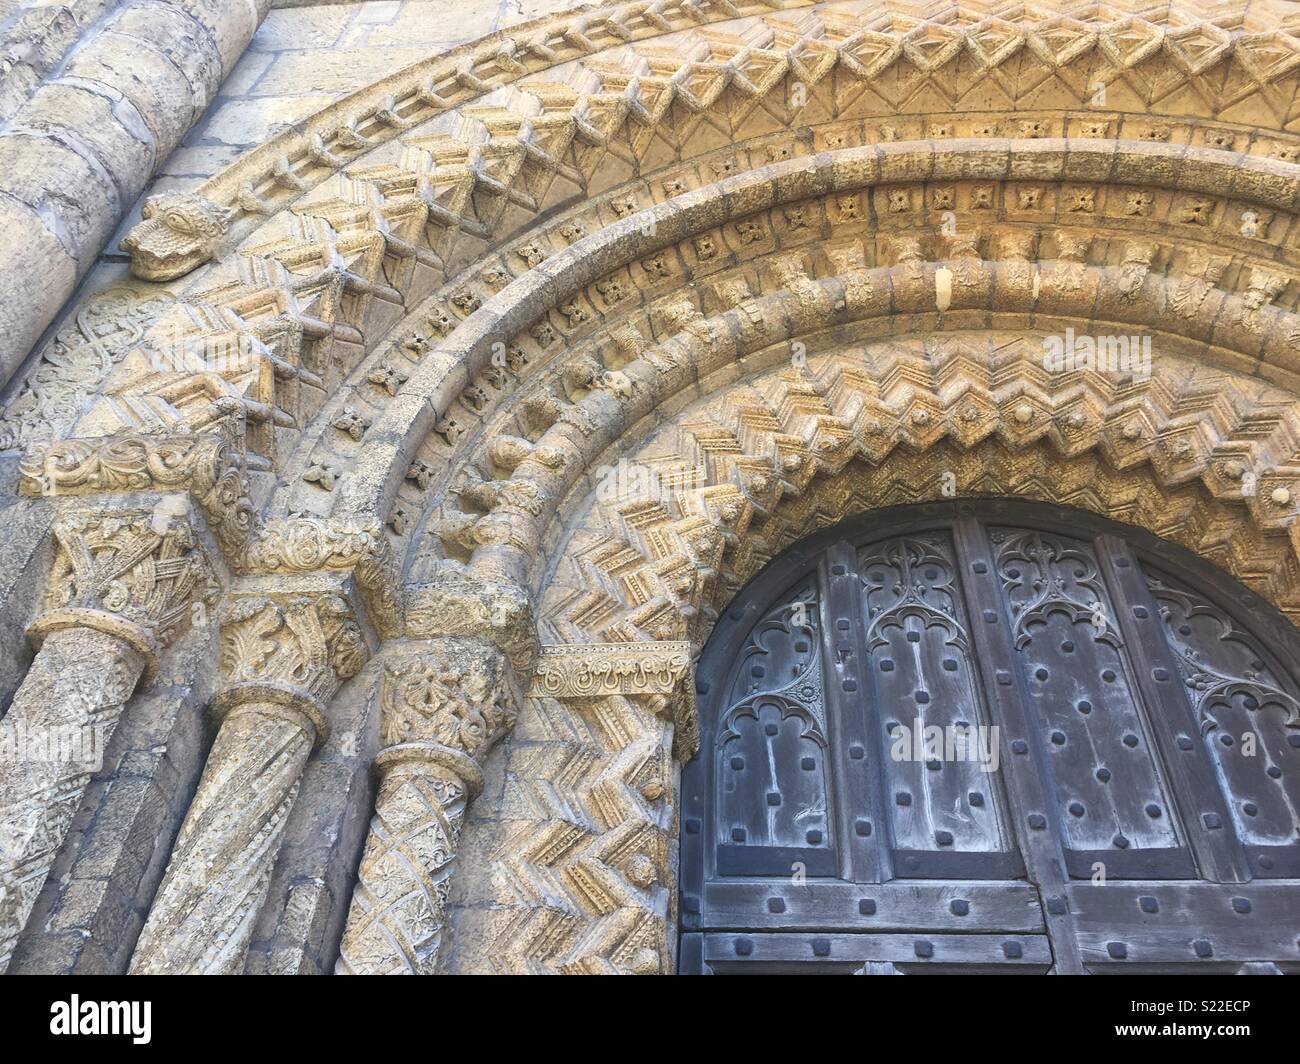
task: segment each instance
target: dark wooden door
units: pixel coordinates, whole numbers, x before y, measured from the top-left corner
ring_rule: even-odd
[[[1244,964],[1300,971],[1300,634],[1266,603],[1201,560],[1144,532],[1071,511],[1006,500],[965,501],[880,511],[802,543],[769,565],[720,618],[696,672],[703,730],[700,752],[683,771],[679,970],[698,973],[843,972],[898,974],[950,971],[1236,971]]]

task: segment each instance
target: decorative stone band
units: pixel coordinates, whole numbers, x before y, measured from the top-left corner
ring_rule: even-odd
[[[55,521],[56,554],[47,592],[48,608],[28,630],[38,651],[0,727],[0,921],[0,971],[6,970],[17,941],[65,839],[91,775],[101,767],[103,752],[140,677],[152,678],[160,650],[194,618],[193,606],[210,598],[214,587],[207,559],[195,544],[185,508],[165,505],[153,509],[95,509],[67,512]]]
[[[674,752],[679,761],[689,760],[698,748],[698,721],[692,673],[693,646],[689,641],[635,642],[576,645],[542,645],[530,694],[564,700],[570,698],[596,698],[614,695],[630,697],[646,696],[660,701],[660,710],[671,706],[675,731]]]
[[[207,433],[173,436],[150,436],[129,431],[98,438],[60,440],[31,447],[20,463],[19,493],[26,496],[62,497],[135,492],[188,492],[203,510],[222,551],[231,559],[240,556],[257,524],[242,457],[218,434]]]
[[[436,969],[466,804],[483,789],[481,762],[498,737],[511,727],[517,712],[518,693],[507,655],[488,640],[450,635],[421,645],[420,651],[387,661],[380,687],[383,748],[374,760],[380,778],[375,806],[336,967],[336,974],[433,974]]]

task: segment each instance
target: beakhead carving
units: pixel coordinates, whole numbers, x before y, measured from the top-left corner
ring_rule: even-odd
[[[188,193],[166,192],[149,197],[141,211],[142,221],[131,229],[121,243],[121,249],[131,254],[131,272],[143,280],[162,282],[181,277],[214,258],[219,240],[227,233],[234,211],[220,206],[201,196]]]

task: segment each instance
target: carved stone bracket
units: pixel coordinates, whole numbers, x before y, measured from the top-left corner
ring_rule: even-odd
[[[541,646],[531,694],[561,699],[602,697],[613,695],[648,698],[659,703],[661,713],[670,709],[674,726],[674,753],[679,761],[689,760],[698,749],[698,719],[692,673],[692,644],[687,641],[639,642]]]
[[[409,647],[385,663],[380,687],[383,748],[374,761],[380,779],[376,802],[336,968],[337,974],[433,974],[446,920],[445,909],[455,868],[461,826],[467,804],[483,788],[482,759],[517,717],[520,690],[506,655],[490,642],[470,637],[450,636]]]
[[[131,970],[138,973],[232,973],[241,971],[256,918],[310,752],[326,737],[326,706],[342,682],[359,672],[369,653],[349,602],[340,594],[241,595],[226,604],[222,618],[222,688],[212,706],[222,722],[133,958]]]
[[[185,498],[172,496],[152,509],[90,509],[65,512],[53,524],[57,548],[45,609],[28,631],[39,650],[3,721],[0,760],[0,970],[4,970],[67,833],[91,777],[137,683],[155,672],[159,651],[194,620],[196,605],[210,603],[215,589],[208,560],[196,543]]]

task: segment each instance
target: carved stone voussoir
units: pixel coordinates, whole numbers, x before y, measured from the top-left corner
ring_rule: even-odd
[[[142,221],[132,228],[121,243],[121,248],[131,254],[131,272],[142,279],[161,282],[180,278],[215,257],[218,243],[227,231],[234,212],[195,194],[175,192],[165,192],[149,197],[141,211]]]
[[[621,643],[541,646],[530,694],[563,700],[573,698],[597,698],[615,695],[646,698],[657,701],[656,711],[671,713],[675,726],[675,753],[679,760],[690,760],[698,746],[698,724],[692,677],[692,644],[687,641],[636,641]]]

